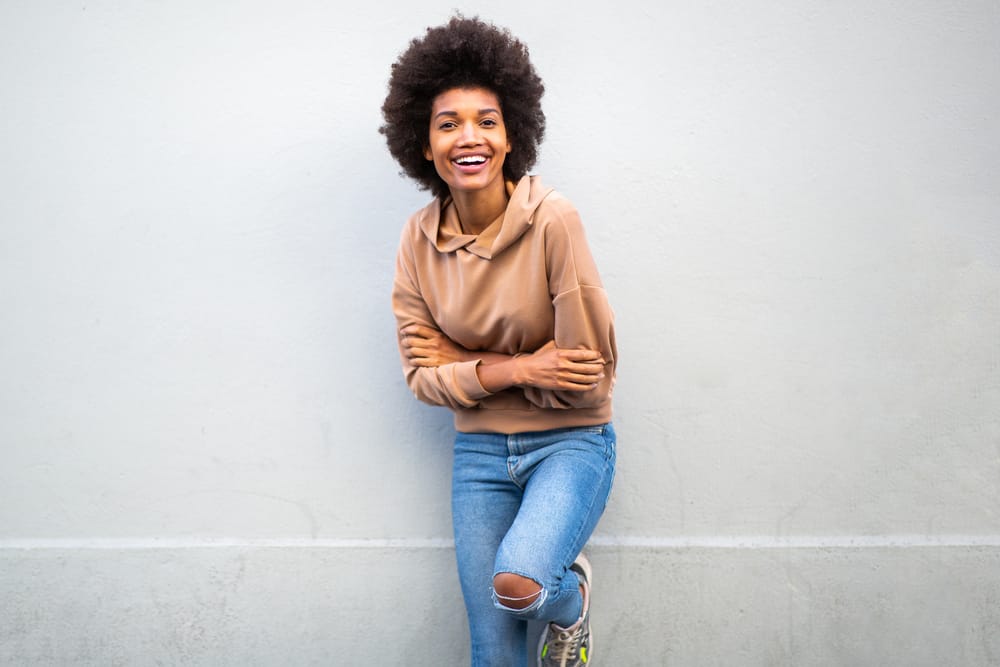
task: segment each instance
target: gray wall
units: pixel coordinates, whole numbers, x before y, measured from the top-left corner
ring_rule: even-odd
[[[448,504],[450,417],[411,399],[398,368],[388,296],[398,231],[406,215],[429,198],[400,177],[376,131],[390,63],[411,37],[449,17],[454,2],[336,4],[330,2],[0,2],[0,664],[461,665],[467,661],[467,633],[452,560]],[[477,10],[525,39],[546,82],[549,131],[537,171],[578,204],[617,314],[622,362],[616,396],[620,470],[611,502],[591,547],[597,569],[594,622],[600,665],[1000,665],[1000,361],[1000,9],[995,1],[604,3],[596,7],[516,1]]]

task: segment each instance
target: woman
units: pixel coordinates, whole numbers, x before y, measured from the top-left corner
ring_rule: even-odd
[[[540,102],[544,88],[529,59],[526,47],[507,32],[482,21],[458,17],[412,41],[393,66],[380,130],[404,172],[436,196],[432,202],[409,218],[401,235],[392,300],[398,325],[401,360],[407,383],[420,400],[452,409],[456,427],[452,498],[457,564],[469,621],[473,665],[524,665],[527,620],[548,622],[538,645],[538,665],[586,665],[593,642],[589,626],[591,567],[581,551],[604,510],[614,474],[615,437],[611,422],[611,396],[617,360],[612,314],[575,208],[564,198],[527,172],[535,161],[546,123]]]

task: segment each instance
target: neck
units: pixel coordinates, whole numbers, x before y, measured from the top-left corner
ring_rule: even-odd
[[[478,235],[505,211],[509,198],[507,194],[506,185],[501,179],[496,187],[486,190],[452,192],[452,198],[464,232],[468,234]]]

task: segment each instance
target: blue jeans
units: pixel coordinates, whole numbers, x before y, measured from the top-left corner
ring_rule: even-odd
[[[458,569],[470,627],[473,667],[523,665],[525,660],[528,620],[554,622],[566,628],[577,621],[583,610],[577,575],[568,569],[589,538],[605,508],[614,475],[616,439],[612,424],[516,434],[460,433],[456,435],[452,487],[452,509]],[[540,584],[543,589],[529,606],[518,610],[500,604],[492,590],[493,577],[502,571],[526,577]]]

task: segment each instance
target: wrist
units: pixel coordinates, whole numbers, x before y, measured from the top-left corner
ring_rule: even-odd
[[[511,376],[511,381],[513,386],[524,387],[527,383],[527,376],[523,357],[520,353],[510,358]]]

